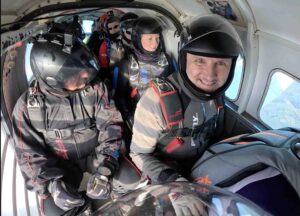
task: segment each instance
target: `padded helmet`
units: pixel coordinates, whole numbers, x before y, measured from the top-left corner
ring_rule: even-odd
[[[242,43],[234,27],[225,19],[218,15],[213,14],[204,16],[203,16],[192,21],[190,23],[181,33],[179,45],[179,57],[178,61],[180,74],[186,88],[195,96],[200,99],[207,100],[215,98],[224,93],[229,86],[233,78],[236,61],[239,56],[243,56],[243,50]],[[208,57],[221,58],[232,58],[232,63],[229,75],[224,85],[212,93],[205,92],[194,85],[189,79],[186,72],[186,59],[187,53]]]
[[[144,55],[148,55],[150,57],[155,56],[161,52],[162,48],[162,39],[163,41],[162,34],[162,28],[160,24],[155,18],[149,17],[140,17],[134,21],[133,26],[131,37],[132,43],[135,49],[139,52]],[[156,51],[152,52],[146,51],[143,47],[141,43],[141,35],[143,34],[159,34],[160,36],[160,43]]]
[[[65,84],[67,80],[83,72],[88,74],[85,81],[86,87],[97,75],[100,68],[97,59],[90,51],[83,42],[69,35],[55,34],[48,34],[37,36],[33,42],[33,46],[31,51],[30,58],[31,68],[40,84],[50,91],[60,95],[67,95],[76,92],[82,91],[83,89],[76,90],[71,92],[65,89]]]
[[[129,12],[127,13],[121,17],[120,24],[121,22],[121,29],[125,29],[126,30],[132,28],[132,27],[134,20],[136,20],[138,17],[139,16],[134,13],[130,12]]]

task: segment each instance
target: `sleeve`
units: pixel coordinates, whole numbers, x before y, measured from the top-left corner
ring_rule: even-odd
[[[40,196],[45,196],[49,193],[47,189],[49,180],[55,178],[59,178],[63,176],[63,171],[57,166],[58,160],[55,155],[50,152],[45,143],[43,135],[35,129],[32,125],[28,115],[28,110],[25,101],[26,95],[25,97],[25,93],[17,102],[14,109],[12,117],[12,124],[14,143],[14,147],[17,159],[19,165],[27,187],[30,190],[34,189]]]
[[[98,142],[98,146],[96,149],[97,156],[101,157],[104,156],[110,156],[117,160],[119,156],[119,152],[122,138],[122,128],[123,124],[121,114],[116,108],[113,100],[109,100],[107,90],[104,84],[99,84],[97,91],[97,97],[95,107],[95,115],[97,128],[99,131]]]
[[[162,116],[162,113],[158,97],[152,88],[148,88],[138,103],[134,118],[133,134],[130,149],[130,155],[133,161],[139,169],[149,177],[155,183],[161,183],[160,177],[165,170],[170,170],[171,168],[159,160],[152,154],[155,150],[157,142],[160,136],[162,131],[166,129],[166,126]]]

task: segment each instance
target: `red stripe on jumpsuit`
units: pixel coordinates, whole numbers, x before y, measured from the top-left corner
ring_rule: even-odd
[[[56,141],[56,143],[59,149],[59,152],[56,153],[64,159],[67,160],[69,160],[67,153],[67,151],[64,146],[63,142],[61,138],[57,138]]]

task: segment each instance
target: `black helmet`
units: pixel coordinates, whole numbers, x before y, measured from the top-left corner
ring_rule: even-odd
[[[126,29],[132,28],[132,27],[134,20],[138,18],[138,15],[134,13],[130,12],[129,12],[125,14],[121,17],[120,21],[121,25],[121,29],[123,29],[128,30]]]
[[[154,56],[155,56],[161,52],[162,46],[162,28],[160,24],[155,18],[149,17],[140,17],[134,21],[133,26],[131,37],[134,48],[143,55],[148,55],[149,57]],[[159,34],[160,36],[160,43],[156,51],[154,52],[149,52],[145,50],[142,46],[141,41],[141,35],[144,34]]]
[[[38,36],[33,42],[33,45],[30,56],[30,61],[32,70],[40,83],[42,85],[47,89],[57,94],[66,95],[83,90],[81,89],[71,92],[65,89],[65,83],[76,75],[79,76],[83,71],[86,75],[84,83],[86,86],[96,77],[99,71],[100,67],[98,66],[98,62],[96,58],[84,44],[79,40],[70,35],[54,34],[46,34]]]
[[[78,22],[79,21],[79,17],[76,13],[74,16],[73,14],[73,22]]]
[[[233,78],[236,61],[239,56],[243,56],[243,50],[241,41],[234,27],[225,19],[218,15],[211,15],[203,16],[194,20],[182,31],[179,46],[179,57],[178,61],[180,74],[186,88],[195,96],[200,99],[207,100],[215,98],[221,94],[223,94],[229,86]],[[212,93],[205,92],[194,85],[189,79],[186,72],[186,54],[189,53],[208,57],[221,58],[232,58],[232,63],[228,78],[224,85]]]

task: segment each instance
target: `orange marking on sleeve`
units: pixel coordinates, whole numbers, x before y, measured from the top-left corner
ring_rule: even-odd
[[[207,185],[211,185],[212,183],[212,182],[207,175],[205,176],[201,176],[196,179],[195,182]]]

